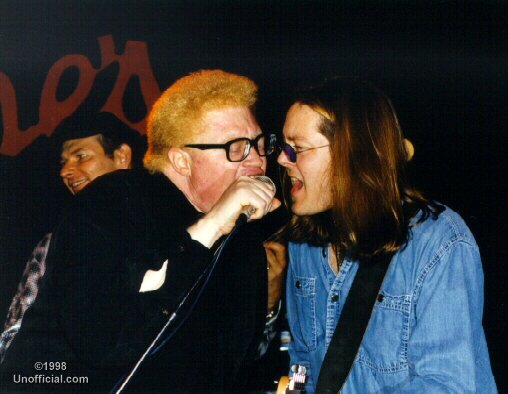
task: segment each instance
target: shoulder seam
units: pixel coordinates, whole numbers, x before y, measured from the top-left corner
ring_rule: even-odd
[[[457,244],[464,244],[474,249],[478,248],[476,244],[472,243],[469,237],[464,237],[463,234],[459,235],[455,234],[456,235],[445,244],[441,246],[433,256],[429,262],[424,266],[417,278],[415,284],[412,294],[412,297],[414,301],[415,308],[418,302],[420,291],[425,280],[428,274],[437,264],[441,260],[442,256],[446,254],[451,248]]]

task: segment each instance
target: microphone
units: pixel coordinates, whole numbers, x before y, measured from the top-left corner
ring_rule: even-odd
[[[247,222],[251,215],[256,212],[256,208],[255,208],[251,206],[247,206],[241,213],[235,223],[235,226],[239,226],[242,225]],[[261,175],[259,176],[252,176],[252,178],[271,185],[273,188],[275,193],[276,191],[276,187],[274,183],[268,176]]]
[[[258,180],[271,185],[274,189],[275,193],[276,191],[276,187],[274,182],[267,176],[261,175],[263,176],[253,176],[254,179]]]

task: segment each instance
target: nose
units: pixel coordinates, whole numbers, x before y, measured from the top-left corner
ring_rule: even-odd
[[[74,165],[69,161],[67,161],[62,167],[60,171],[60,176],[65,179],[66,178],[70,177],[73,173],[75,169],[75,165]]]
[[[254,166],[261,166],[263,165],[263,161],[267,159],[266,158],[259,155],[256,149],[252,146],[251,146],[247,157],[242,161],[249,165]]]

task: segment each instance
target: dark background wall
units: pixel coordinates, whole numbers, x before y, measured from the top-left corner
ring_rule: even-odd
[[[505,23],[507,7],[498,2],[432,1],[243,1],[61,1],[3,0],[0,4],[0,77],[0,138],[5,142],[12,133],[6,123],[16,121],[7,109],[8,79],[15,91],[19,131],[40,125],[40,131],[51,134],[51,122],[41,122],[41,118],[58,120],[58,111],[39,112],[42,92],[52,67],[68,55],[78,54],[87,58],[94,69],[102,68],[104,60],[99,43],[100,37],[109,37],[117,54],[122,54],[129,42],[146,43],[151,74],[146,71],[144,78],[153,77],[152,93],[164,89],[181,76],[202,68],[218,68],[252,77],[260,85],[259,120],[264,130],[279,132],[282,128],[288,95],[295,86],[335,74],[358,75],[373,81],[391,97],[398,111],[403,129],[417,148],[411,171],[415,184],[428,195],[445,203],[461,213],[474,232],[481,249],[485,274],[485,325],[493,365],[500,392],[506,387],[507,282],[506,178],[505,171],[508,80],[507,33]],[[53,225],[61,208],[69,197],[58,179],[58,159],[52,137],[40,136],[17,154],[0,154],[0,316],[4,316],[25,262],[35,244]],[[140,94],[143,78],[133,77],[125,88],[121,103],[128,121],[136,124],[143,120],[151,101]],[[70,67],[58,82],[57,101],[64,101],[74,90],[83,74]]]

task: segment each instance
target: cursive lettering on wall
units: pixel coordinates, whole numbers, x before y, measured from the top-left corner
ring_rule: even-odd
[[[153,73],[148,54],[146,42],[134,41],[127,41],[124,52],[120,54],[116,53],[113,37],[109,35],[98,38],[101,57],[101,64],[99,69],[95,69],[87,57],[79,54],[66,55],[53,64],[48,72],[40,94],[39,115],[38,123],[23,130],[19,130],[19,115],[15,88],[7,75],[0,72],[0,105],[2,110],[3,136],[0,148],[0,154],[11,156],[15,156],[28,146],[38,137],[42,135],[49,137],[62,120],[73,113],[86,98],[90,92],[97,73],[115,61],[119,61],[120,69],[119,74],[112,90],[101,111],[112,113],[132,128],[138,130],[141,134],[145,134],[146,117],[136,123],[129,121],[122,108],[122,99],[130,79],[134,77],[138,78],[142,97],[148,109],[159,96],[161,92]],[[64,72],[70,68],[76,68],[79,73],[79,78],[75,88],[66,98],[60,101],[57,98],[57,88]]]

